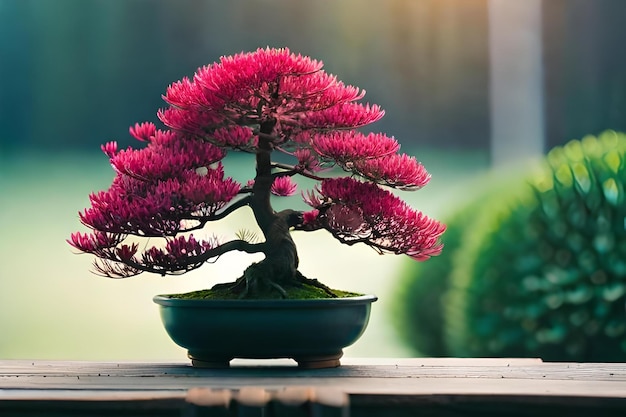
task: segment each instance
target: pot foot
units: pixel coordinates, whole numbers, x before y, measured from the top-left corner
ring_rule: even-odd
[[[319,356],[314,356],[298,357],[293,359],[298,363],[298,367],[304,369],[318,369],[339,367],[341,364],[340,359],[343,355],[343,351],[338,352],[340,353],[335,354]]]
[[[196,368],[215,369],[222,369],[230,367],[230,362],[231,358],[199,358],[195,356],[188,352],[188,356],[191,361],[192,366]]]

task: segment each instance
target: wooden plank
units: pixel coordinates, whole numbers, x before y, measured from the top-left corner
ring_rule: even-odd
[[[281,363],[268,366],[258,365],[265,362],[253,362],[228,369],[212,370],[193,368],[186,364],[158,363],[112,363],[37,361],[0,361],[0,400],[30,395],[49,398],[65,396],[72,392],[90,392],[97,393],[130,392],[142,397],[152,392],[166,392],[181,393],[193,387],[237,389],[247,386],[258,386],[270,389],[280,389],[289,386],[333,387],[349,394],[388,395],[531,395],[626,398],[626,364],[549,363],[533,360],[499,359],[409,359],[363,360],[344,360],[345,365],[339,368],[316,370],[301,370]]]
[[[338,410],[362,417],[428,415],[454,416],[463,415],[497,416],[502,415],[544,416],[565,415],[573,417],[595,414],[623,416],[626,409],[626,363],[545,363],[537,359],[460,359],[456,358],[402,359],[383,359],[345,359],[341,368],[302,371],[289,361],[237,361],[232,369],[210,370],[193,368],[185,363],[170,363],[30,361],[0,361],[0,415],[92,416],[95,410],[99,415],[130,416],[142,415],[159,416],[214,415],[213,408],[221,415],[238,415],[239,411],[249,411],[255,415],[266,411],[269,417],[279,408],[310,416],[322,391],[328,394],[327,399],[341,399]],[[232,398],[228,409],[216,403],[215,399]],[[304,408],[297,405],[303,397],[308,405]]]
[[[42,362],[0,361],[0,385],[13,377],[30,377],[19,381],[23,383],[36,380],[36,377],[76,379],[111,378],[128,378],[133,377],[156,378],[164,380],[181,377],[196,378],[244,378],[248,377],[281,378],[308,378],[312,377],[339,378],[491,378],[603,381],[626,381],[626,363],[546,363],[538,361],[494,360],[484,360],[474,361],[449,359],[433,360],[410,359],[406,360],[380,362],[351,360],[341,367],[317,370],[304,370],[289,366],[259,366],[257,361],[251,366],[239,366],[228,369],[198,369],[185,364],[157,363],[151,364],[141,363]]]

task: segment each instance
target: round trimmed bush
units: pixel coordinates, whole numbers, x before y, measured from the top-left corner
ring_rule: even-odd
[[[456,356],[493,356],[540,357],[546,360],[601,361],[622,361],[626,360],[626,203],[624,192],[626,180],[626,136],[609,130],[598,137],[585,137],[549,151],[543,173],[529,180],[529,185],[513,199],[491,200],[476,220],[464,228],[457,248],[452,255],[452,270],[443,313],[445,326],[444,340],[447,353]]]
[[[459,197],[451,203],[456,207],[443,221],[447,226],[446,232],[441,237],[444,249],[441,255],[431,258],[426,262],[407,261],[407,265],[396,290],[393,311],[394,323],[402,340],[418,356],[440,357],[451,356],[445,341],[444,318],[444,309],[451,278],[454,255],[461,245],[465,231],[488,206],[510,192],[513,183],[520,183],[519,175],[509,174],[504,176],[500,173],[496,175],[480,175],[464,188],[477,190],[474,195],[468,198],[466,192],[458,193],[466,197]]]

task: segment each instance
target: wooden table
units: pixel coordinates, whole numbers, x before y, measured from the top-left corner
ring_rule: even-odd
[[[44,414],[48,416],[116,415],[185,416],[208,415],[322,415],[381,416],[436,415],[449,416],[472,415],[491,416],[526,415],[602,416],[607,415],[626,416],[626,363],[549,363],[536,359],[459,359],[455,358],[365,359],[343,358],[341,368],[314,370],[300,370],[291,361],[234,361],[230,369],[210,370],[193,368],[186,363],[88,362],[0,360],[0,416],[32,416]],[[289,409],[299,401],[308,405]],[[220,405],[220,401],[226,401],[230,408]]]

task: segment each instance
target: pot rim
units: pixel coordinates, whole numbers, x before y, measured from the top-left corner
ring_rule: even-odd
[[[302,299],[291,299],[287,300],[275,299],[266,299],[256,300],[252,299],[236,300],[189,299],[172,298],[171,296],[165,294],[153,296],[153,301],[157,304],[168,307],[192,307],[215,308],[269,308],[317,307],[322,308],[341,305],[342,306],[368,304],[376,301],[378,297],[372,294],[367,294],[358,296],[334,298]]]

